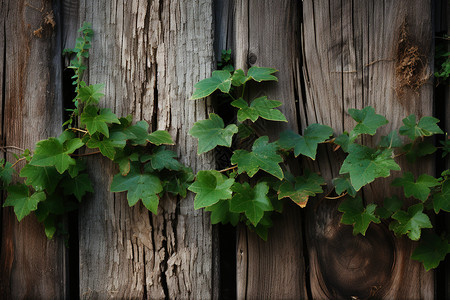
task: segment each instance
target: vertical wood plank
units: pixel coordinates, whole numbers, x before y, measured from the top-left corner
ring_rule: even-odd
[[[295,79],[299,61],[298,51],[299,3],[295,1],[234,1],[234,20],[232,32],[226,32],[229,28],[222,29],[228,36],[232,34],[235,63],[235,67],[247,70],[250,66],[273,67],[280,71],[276,74],[280,82],[267,84],[261,90],[261,85],[249,87],[249,100],[265,94],[270,98],[283,102],[281,109],[289,121],[288,125],[281,125],[274,122],[261,125],[261,134],[268,135],[273,140],[277,138],[280,132],[288,127],[298,131],[296,113],[296,100],[298,100],[299,88]],[[275,298],[306,298],[305,277],[305,267],[303,253],[302,230],[300,208],[289,202],[282,216],[274,216],[274,227],[269,232],[269,237],[267,243],[262,240],[254,233],[242,227],[238,230],[237,261],[237,295],[239,299],[247,298],[252,299]],[[294,162],[291,167],[296,168]]]
[[[371,105],[380,114],[385,115],[390,122],[388,126],[383,127],[375,137],[364,137],[364,144],[374,145],[382,134],[387,134],[390,128],[398,129],[402,124],[401,120],[413,112],[420,117],[432,114],[433,102],[433,91],[431,82],[426,78],[430,74],[431,50],[431,1],[337,1],[303,1],[303,42],[304,62],[303,71],[306,98],[301,107],[301,121],[303,126],[317,122],[332,126],[338,134],[353,127],[354,123],[347,112],[349,108],[361,108]],[[385,299],[432,299],[434,293],[433,272],[426,272],[421,264],[410,259],[414,244],[406,239],[393,238],[386,224],[371,225],[365,237],[351,235],[351,227],[340,224],[340,215],[337,211],[339,201],[316,199],[308,208],[307,238],[311,270],[310,279],[313,298],[328,298],[339,299],[375,297]],[[397,79],[395,70],[399,37],[404,23],[411,45],[416,45],[426,59],[419,80],[425,81],[417,92],[406,89],[402,97],[395,90]],[[317,167],[328,182],[337,175],[344,156],[322,147]],[[401,195],[401,190],[391,187],[389,180],[377,180],[363,190],[365,203],[379,202],[393,194]],[[404,162],[400,162],[403,171],[433,174],[432,159],[421,164],[409,165]]]
[[[52,1],[11,1],[5,0],[1,2],[0,35],[0,54],[2,118],[1,128],[2,138],[2,145],[11,145],[31,149],[38,140],[57,135],[61,132],[62,116],[62,108],[60,82],[58,75],[60,54],[57,43],[60,23],[55,17],[58,12],[52,11]],[[19,224],[12,209],[2,209],[2,229],[0,275],[0,293],[2,297],[15,299],[34,298],[62,299],[66,297],[65,282],[65,250],[63,241],[56,238],[51,241],[47,240],[42,225],[38,223],[34,216],[25,217]],[[14,161],[13,155],[7,154],[6,158],[10,161]]]
[[[205,119],[209,106],[206,102],[188,100],[196,82],[209,76],[212,70],[213,56],[212,2],[208,0],[184,1],[148,1],[136,0],[127,2],[103,1],[80,1],[80,23],[85,20],[92,22],[95,34],[87,73],[90,83],[106,83],[105,91],[106,97],[102,99],[101,105],[114,108],[115,113],[120,115],[133,114],[136,120],[143,119],[151,123],[151,128],[169,130],[177,144],[176,149],[183,162],[195,168],[214,168],[214,160],[210,155],[196,156],[196,143],[187,133],[196,119]],[[80,212],[80,298],[137,298],[160,299],[170,298],[191,299],[217,298],[216,287],[213,283],[212,230],[208,216],[201,211],[194,211],[192,195],[182,200],[171,197],[161,199],[158,215],[153,215],[140,205],[129,209],[125,195],[109,193],[109,186],[113,173],[117,172],[109,162],[92,162],[91,173],[97,188],[96,193]]]

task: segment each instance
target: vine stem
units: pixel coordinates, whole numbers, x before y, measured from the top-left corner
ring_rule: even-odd
[[[347,195],[348,193],[346,192],[341,195],[334,197],[330,197],[326,196],[324,197],[325,199],[336,200],[341,198]]]
[[[18,150],[23,152],[26,150],[19,147],[13,146],[0,146],[0,149],[4,150],[7,149],[13,149]]]
[[[217,172],[221,173],[231,170],[235,169],[236,167],[237,169],[237,164],[236,166],[232,166],[228,168],[224,169],[223,169]]]
[[[12,165],[11,164],[11,168],[12,168],[18,163],[21,161],[25,160],[26,158],[27,157],[23,157],[19,159]]]
[[[88,131],[77,128],[70,128],[70,130],[76,131],[86,134],[88,133]]]
[[[70,156],[74,156],[79,157],[93,155],[101,153],[101,151],[97,151],[93,152],[80,154],[70,154]]]

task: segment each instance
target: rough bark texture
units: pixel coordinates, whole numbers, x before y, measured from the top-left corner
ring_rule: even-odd
[[[60,54],[57,44],[59,25],[52,10],[52,1],[2,1],[0,7],[0,83],[2,110],[1,135],[2,146],[8,145],[31,149],[37,141],[60,133],[62,120],[62,106],[59,82],[60,69],[57,60]],[[22,220],[19,225],[12,208],[5,208],[1,210],[2,216],[1,254],[0,267],[0,293],[3,298],[56,299],[65,298],[65,250],[62,240],[56,238],[51,241],[47,240],[42,225],[38,223],[33,215]],[[8,161],[16,161],[11,154],[6,154]]]
[[[364,143],[371,145],[377,142],[381,134],[386,134],[392,128],[400,128],[402,118],[414,113],[419,117],[433,114],[433,89],[429,77],[430,71],[432,37],[430,1],[303,1],[303,39],[304,61],[303,72],[306,96],[301,106],[301,117],[302,127],[317,122],[332,126],[339,134],[354,127],[354,122],[347,112],[349,108],[361,108],[371,105],[377,113],[385,115],[390,122],[373,138],[364,137]],[[426,272],[421,264],[409,259],[415,244],[405,239],[393,239],[385,224],[371,225],[365,238],[352,236],[350,226],[339,225],[340,215],[337,211],[338,202],[327,200],[317,200],[308,206],[307,240],[311,267],[310,281],[313,298],[347,299],[351,297],[366,298],[371,296],[386,299],[432,299],[434,294],[433,271]],[[420,86],[414,90],[401,85],[404,74],[395,73],[397,64],[411,58],[399,55],[398,49],[403,45],[417,46],[423,61],[411,83]],[[318,162],[318,169],[328,181],[337,176],[343,157],[329,149],[322,148]],[[377,180],[364,189],[364,199],[366,203],[374,202],[378,203],[392,194],[401,194],[401,189],[391,187],[388,180]],[[433,174],[432,159],[412,165],[401,162],[402,171],[410,170],[416,173]]]
[[[90,83],[106,83],[105,96],[100,105],[114,108],[115,113],[119,115],[133,114],[134,118],[148,121],[153,129],[169,130],[177,145],[176,150],[184,163],[195,168],[209,168],[214,166],[214,159],[209,155],[196,156],[196,141],[187,134],[195,120],[205,118],[209,107],[205,101],[188,101],[195,83],[211,74],[213,61],[212,16],[212,1],[141,1],[135,0],[124,3],[107,1],[80,1],[79,21],[92,21],[95,33],[87,75]],[[158,215],[152,215],[140,205],[129,209],[125,195],[108,193],[110,181],[116,170],[105,159],[91,163],[91,172],[97,192],[81,209],[79,227],[80,255],[80,297],[93,299],[110,297],[162,299],[166,298],[195,299],[213,298],[217,296],[213,284],[212,231],[208,216],[202,211],[194,211],[192,195],[183,200],[167,197],[161,200]]]
[[[299,3],[292,1],[217,1],[216,11],[220,13],[222,18],[216,18],[216,45],[218,56],[221,49],[231,49],[235,60],[235,69],[241,68],[245,70],[252,66],[271,67],[278,69],[279,83],[264,84],[262,90],[261,85],[249,86],[248,91],[249,100],[265,94],[270,98],[278,100],[284,103],[281,109],[289,121],[288,127],[297,131],[296,106],[295,101],[298,97],[299,86],[295,79],[299,60],[298,53],[297,34],[299,23]],[[289,204],[282,217],[278,216],[274,217],[274,227],[269,232],[269,238],[266,243],[254,233],[241,226],[238,232],[237,257],[237,297],[254,299],[271,298],[306,298],[304,260],[302,252],[302,229],[300,213],[300,209],[293,204]],[[268,135],[272,140],[276,139],[281,131],[287,128],[286,124],[281,125],[274,122],[262,123],[259,132],[263,135]],[[291,169],[296,169],[293,164]]]

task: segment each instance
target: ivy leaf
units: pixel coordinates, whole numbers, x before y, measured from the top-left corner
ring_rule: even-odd
[[[193,86],[196,88],[190,100],[194,100],[206,97],[210,95],[219,88],[223,93],[229,93],[231,86],[231,76],[230,72],[222,70],[212,72],[212,77],[200,81]]]
[[[246,172],[249,177],[253,177],[260,169],[282,180],[284,176],[283,172],[279,164],[283,161],[282,157],[277,154],[278,147],[277,143],[268,143],[269,139],[266,135],[257,139],[252,146],[252,153],[245,150],[236,150],[231,158],[231,164],[238,164],[238,173],[240,174]]]
[[[217,171],[213,170],[207,171],[198,171],[195,182],[189,186],[188,190],[189,190],[197,194],[196,195],[194,201],[194,209],[198,209],[204,207],[210,206],[216,203],[220,200],[231,199],[232,195],[231,187],[234,183],[234,179],[228,178],[224,175]]]
[[[374,108],[369,106],[361,110],[353,109],[349,109],[348,111],[352,118],[358,123],[351,132],[358,135],[361,134],[365,134],[374,135],[379,127],[388,123],[388,120],[384,116],[376,114]]]
[[[237,87],[243,85],[248,79],[248,77],[247,77],[242,69],[235,70],[231,78],[232,84],[232,85]]]
[[[79,88],[78,92],[78,96],[80,100],[88,105],[94,104],[98,104],[101,97],[105,96],[102,92],[104,88],[105,84],[93,84],[95,85],[84,86]]]
[[[236,182],[232,187],[233,192],[235,192],[230,202],[230,210],[233,212],[239,213],[243,212],[253,225],[256,226],[259,222],[263,216],[265,211],[272,211],[273,209],[272,205],[267,195],[269,190],[269,186],[264,182],[260,182],[256,184],[254,188],[253,188],[246,182],[242,184]]]
[[[106,138],[102,139],[104,140],[99,140],[97,136],[92,136],[86,144],[87,147],[93,149],[98,148],[102,155],[109,158],[109,159],[114,160],[114,158],[116,154],[116,149],[114,143],[110,139]]]
[[[392,183],[393,186],[402,186],[404,189],[404,193],[406,197],[413,197],[420,200],[425,203],[431,191],[429,187],[439,186],[439,181],[435,178],[431,176],[426,174],[422,174],[415,182],[414,179],[414,175],[410,172],[405,172],[402,177],[394,179]]]
[[[88,131],[90,135],[92,135],[97,132],[103,133],[106,137],[109,137],[108,125],[113,123],[120,124],[120,122],[116,115],[108,108],[104,108],[99,111],[97,107],[92,105],[90,105],[85,107],[85,108],[80,116],[80,120],[82,124],[85,124]]]
[[[170,145],[174,145],[174,141],[173,141],[171,136],[167,131],[161,130],[157,130],[148,135],[148,140],[153,144],[159,146],[163,144]]]
[[[398,148],[402,146],[403,144],[397,132],[398,131],[391,131],[387,136],[383,136],[381,139],[379,146],[387,148]]]
[[[275,121],[279,121],[288,122],[282,112],[275,108],[281,106],[282,102],[274,100],[270,100],[265,96],[254,99],[249,106],[245,100],[241,98],[235,100],[230,104],[233,106],[239,108],[237,115],[238,121],[242,122],[249,119],[254,122],[260,117],[267,120]]]
[[[437,124],[439,121],[439,119],[433,117],[427,116],[420,119],[418,123],[416,123],[416,114],[411,114],[411,115],[402,120],[405,126],[400,127],[399,131],[400,135],[408,136],[411,140],[415,140],[416,138],[426,136],[430,136],[434,134],[442,134],[443,132]]]
[[[61,185],[62,189],[63,187],[64,195],[69,195],[71,194],[75,196],[80,203],[82,201],[82,197],[88,192],[89,192],[93,193],[94,191],[91,180],[90,179],[88,174],[84,173],[72,178],[65,177],[61,183]]]
[[[355,190],[360,191],[361,187],[373,181],[379,177],[388,177],[390,174],[390,170],[400,170],[400,168],[396,162],[392,158],[392,149],[377,150],[358,144],[351,144],[349,147],[349,154],[344,161],[339,173],[344,174],[349,173],[351,182]]]
[[[396,235],[400,235],[407,234],[411,240],[419,240],[421,233],[421,228],[432,228],[432,225],[428,216],[423,213],[423,206],[422,202],[417,204],[409,207],[407,212],[400,210],[393,214],[392,217],[395,221],[391,222],[388,228],[393,231]]]
[[[419,244],[412,254],[411,259],[416,260],[422,262],[427,272],[428,271],[435,268],[439,265],[440,261],[443,261],[448,253],[450,253],[450,245],[448,239],[443,239],[437,235],[433,233],[424,234]]]
[[[450,139],[449,137],[448,139],[446,134],[446,139],[442,141],[439,141],[442,146],[443,144],[442,151],[442,157],[443,157],[447,156],[450,152]]]
[[[413,143],[409,143],[402,147],[402,149],[406,152],[405,156],[408,162],[413,163],[415,163],[416,159],[427,155],[433,154],[437,149],[433,144],[428,141],[421,141],[423,142]]]
[[[25,183],[32,186],[37,192],[42,191],[46,189],[49,194],[53,193],[58,184],[62,177],[58,172],[55,167],[43,167],[35,166],[27,164],[20,170],[20,177],[26,177]]]
[[[243,123],[242,123],[238,125],[238,135],[241,139],[245,139],[254,134],[254,129],[250,126]]]
[[[255,232],[259,237],[265,241],[267,241],[268,237],[268,232],[269,230],[273,225],[271,218],[271,212],[265,212],[263,218],[261,219],[256,227],[248,220],[247,220],[246,224],[249,228],[251,230],[255,231]]]
[[[344,132],[344,133],[335,138],[335,139],[334,143],[340,146],[344,152],[348,153],[348,150],[350,146],[353,142],[355,140],[350,140],[349,134],[346,132]]]
[[[342,202],[338,208],[339,212],[343,212],[341,223],[349,225],[353,225],[353,234],[356,235],[360,233],[364,236],[371,222],[377,223],[381,222],[379,218],[375,215],[376,204],[370,204],[364,207],[361,197],[357,196],[356,198],[348,197]]]
[[[258,82],[265,81],[278,81],[278,78],[272,74],[279,71],[277,70],[272,68],[258,67],[252,67],[248,70],[247,75],[248,79],[245,81],[252,79]]]
[[[231,124],[224,128],[224,123],[221,117],[213,113],[209,114],[209,119],[203,120],[196,122],[189,132],[189,134],[197,138],[198,138],[198,154],[210,151],[219,145],[229,147],[231,147],[232,139],[233,135],[238,132],[238,128],[235,124]]]
[[[3,160],[1,160],[0,170],[0,180],[1,180],[4,187],[5,187],[11,183],[12,179],[12,177],[15,171],[12,167],[12,165],[10,162],[6,162]]]
[[[345,174],[344,176],[333,179],[333,183],[335,187],[335,190],[336,194],[341,195],[345,192],[347,192],[348,196],[355,197],[357,193],[355,189],[353,187],[351,183],[349,174]]]
[[[306,170],[303,176],[296,177],[294,182],[290,182],[286,180],[281,184],[278,190],[278,200],[285,198],[289,198],[295,203],[301,207],[305,207],[310,196],[314,197],[318,194],[323,192],[322,185],[325,185],[325,182],[323,178],[317,174]]]
[[[393,197],[387,198],[384,199],[383,207],[378,207],[376,210],[376,214],[382,218],[387,219],[391,217],[394,213],[400,210],[403,204],[403,202],[401,199],[394,195]]]
[[[230,200],[220,200],[220,201],[212,205],[205,208],[205,211],[210,211],[211,213],[211,222],[212,224],[216,224],[221,223],[225,225],[225,224],[229,223],[234,226],[238,224],[240,217],[240,213],[237,213],[230,211]]]
[[[157,211],[159,202],[159,198],[158,194],[162,192],[163,190],[160,179],[156,175],[146,173],[142,174],[136,168],[132,168],[126,177],[120,174],[121,173],[115,175],[111,184],[110,192],[122,192],[127,191],[127,198],[130,207],[136,204],[140,199],[146,208],[157,215]]]
[[[442,187],[440,192],[433,195],[433,207],[436,214],[442,209],[443,210],[447,212],[450,212],[450,180],[447,180],[442,183]]]
[[[179,195],[185,199],[187,192],[187,188],[190,186],[194,179],[194,176],[191,168],[187,167],[183,167],[182,171],[175,172],[177,173],[172,172],[170,176],[165,177],[166,180],[164,189],[169,192],[175,195]]]
[[[126,136],[128,140],[130,140],[133,145],[145,145],[149,136],[148,131],[149,125],[146,121],[142,120],[143,121],[137,121],[135,125],[129,126],[128,127],[129,124],[125,123],[127,127],[123,129],[123,132]]]
[[[179,161],[175,159],[177,155],[174,151],[166,150],[164,146],[155,149],[153,154],[149,154],[141,156],[141,162],[145,163],[150,160],[153,169],[157,170],[161,170],[165,168],[171,170],[177,171],[182,169],[183,165]]]
[[[44,192],[37,192],[30,195],[29,189],[26,185],[22,184],[15,184],[17,185],[8,186],[7,189],[8,195],[3,207],[12,206],[19,222],[26,216],[37,209],[38,203],[45,200],[46,196]]]
[[[291,131],[285,131],[281,133],[279,141],[278,141],[281,148],[288,150],[294,148],[294,154],[296,157],[301,154],[315,160],[317,149],[318,144],[323,142],[329,138],[333,133],[333,129],[329,126],[318,124],[311,124],[305,129],[303,137]]]
[[[30,162],[31,165],[44,167],[47,166],[55,166],[58,172],[61,174],[68,169],[70,165],[75,165],[75,160],[69,156],[76,150],[85,144],[78,138],[69,139],[70,136],[74,137],[74,134],[64,132],[60,137],[56,138],[51,138],[37,142],[35,152],[31,161]]]

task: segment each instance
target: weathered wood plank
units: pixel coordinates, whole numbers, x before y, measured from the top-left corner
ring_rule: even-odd
[[[235,67],[247,70],[250,66],[272,67],[278,69],[279,83],[265,84],[265,88],[261,89],[261,85],[249,87],[249,98],[252,99],[263,94],[284,103],[281,109],[289,121],[288,127],[297,131],[296,103],[298,99],[299,87],[295,79],[299,61],[298,40],[299,12],[298,1],[234,1],[234,7],[227,6],[234,11],[223,13],[234,18],[232,27],[225,21],[226,28],[221,28],[221,39],[231,37],[232,42],[226,42],[232,47],[235,61]],[[269,240],[265,242],[242,226],[238,231],[237,260],[237,297],[253,299],[274,298],[306,298],[304,258],[302,252],[303,247],[300,209],[290,202],[282,216],[275,216],[273,229],[269,230]],[[261,133],[275,139],[286,126],[274,122],[261,124]]]
[[[347,113],[348,108],[361,108],[371,105],[377,112],[386,116],[390,122],[390,126],[384,126],[375,138],[364,138],[364,143],[372,145],[379,139],[380,134],[386,134],[390,128],[400,128],[402,119],[413,112],[420,117],[432,114],[432,85],[427,79],[430,72],[431,50],[431,1],[303,1],[303,31],[304,73],[306,98],[301,107],[301,120],[303,129],[307,124],[318,122],[332,126],[338,134],[353,127],[354,123]],[[308,208],[307,237],[311,270],[310,279],[313,298],[347,299],[351,297],[364,298],[371,296],[386,299],[404,299],[433,298],[433,272],[426,272],[421,264],[410,260],[414,244],[406,239],[394,239],[385,224],[371,225],[365,238],[352,236],[350,227],[339,224],[340,215],[337,211],[338,201],[317,199]],[[398,60],[397,47],[404,23],[411,45],[417,45],[419,50],[426,58],[415,82],[423,80],[423,85],[415,92],[405,87],[403,97],[395,91],[399,78],[394,71]],[[337,176],[343,157],[330,149],[322,148],[321,155],[327,159],[318,160],[318,169],[328,181]],[[363,191],[366,203],[377,202],[393,194],[400,194],[401,190],[390,187],[388,180],[378,180]],[[432,160],[412,166],[401,161],[402,170],[433,174]]]
[[[92,22],[95,33],[87,75],[91,83],[106,83],[105,97],[101,102],[102,106],[113,107],[115,112],[120,115],[133,114],[135,118],[147,120],[153,129],[168,129],[177,143],[176,149],[183,162],[195,168],[214,168],[214,159],[209,155],[196,156],[196,143],[187,133],[195,120],[204,119],[209,108],[206,102],[187,101],[196,82],[211,75],[213,61],[212,16],[212,2],[207,0],[187,1],[141,1],[135,0],[124,3],[107,1],[80,1],[80,23],[85,20]],[[129,209],[125,195],[108,193],[110,181],[115,170],[109,162],[95,162],[91,172],[97,188],[94,196],[80,211],[79,239],[80,243],[80,297],[85,298],[138,298],[161,299],[167,298],[194,299],[217,298],[216,288],[213,284],[212,232],[209,217],[201,211],[193,211],[193,196],[183,200],[166,197],[159,202],[161,206],[157,216],[151,214],[139,205]]]
[[[60,80],[57,76],[61,66],[57,64],[61,53],[55,51],[58,38],[57,29],[61,24],[56,20],[52,11],[52,1],[13,1],[3,0],[0,5],[0,70],[2,113],[2,145],[12,145],[24,148],[32,148],[37,140],[57,135],[61,132],[62,116],[62,104],[60,96]],[[2,228],[0,273],[0,293],[3,298],[58,299],[66,298],[65,281],[65,248],[62,240],[56,238],[51,241],[47,240],[43,228],[34,217],[28,217],[18,223],[12,209],[2,209]],[[10,161],[14,161],[13,156],[9,154],[5,157]]]

